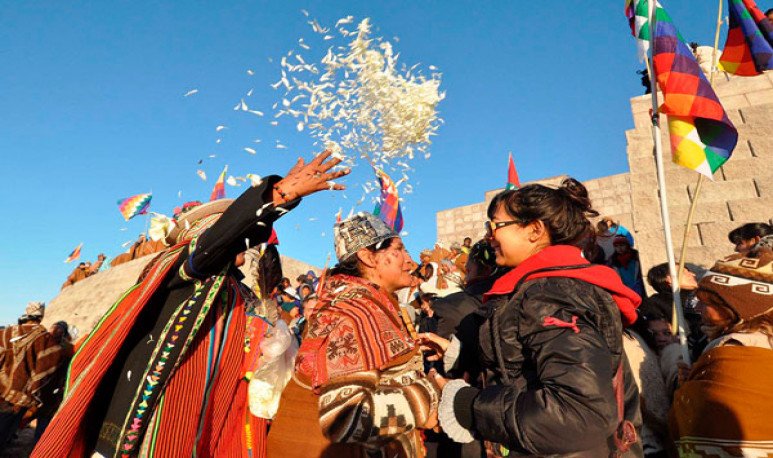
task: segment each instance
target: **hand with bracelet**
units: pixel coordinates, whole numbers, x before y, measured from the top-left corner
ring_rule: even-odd
[[[299,158],[294,166],[285,177],[273,186],[272,200],[276,206],[326,189],[335,190],[344,190],[346,186],[331,181],[351,173],[349,168],[335,171],[330,171],[342,161],[339,157],[328,161],[332,153],[327,150],[315,156],[310,162],[306,163],[303,158]]]

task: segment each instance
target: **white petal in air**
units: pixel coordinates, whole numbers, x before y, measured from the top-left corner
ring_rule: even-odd
[[[256,153],[256,149],[255,151],[254,149],[249,147],[245,147],[244,150],[245,151],[253,155],[257,154]]]
[[[217,131],[215,132],[220,132],[225,129],[226,129],[226,126],[222,125],[218,125],[215,130]]]
[[[200,178],[205,181],[206,181],[207,177],[205,172],[201,170],[197,170],[197,173]]]
[[[198,93],[198,89],[193,89],[184,94],[184,97],[187,97],[195,94]]]

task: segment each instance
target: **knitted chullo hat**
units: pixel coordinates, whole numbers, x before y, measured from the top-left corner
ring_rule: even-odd
[[[719,301],[735,312],[741,320],[747,321],[773,311],[773,250],[762,248],[751,252],[746,256],[738,254],[730,256],[716,263],[700,282],[697,296],[703,302],[709,304]]]
[[[364,212],[360,212],[334,225],[334,239],[336,255],[339,262],[343,262],[349,259],[361,249],[373,246],[390,239],[398,237],[397,233],[386,225],[380,218],[372,214]]]

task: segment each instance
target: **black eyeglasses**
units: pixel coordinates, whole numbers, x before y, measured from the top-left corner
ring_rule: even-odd
[[[491,220],[484,222],[485,232],[485,236],[492,239],[496,231],[500,228],[515,224],[520,224],[521,222],[520,220],[516,220],[500,222],[495,222]]]

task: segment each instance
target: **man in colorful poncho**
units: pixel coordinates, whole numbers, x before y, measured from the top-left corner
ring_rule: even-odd
[[[247,456],[256,445],[249,443],[252,436],[246,426],[250,419],[247,407],[247,383],[243,378],[245,331],[244,295],[235,261],[245,249],[267,241],[271,235],[272,225],[281,215],[298,205],[300,198],[321,190],[345,188],[328,181],[347,174],[348,170],[330,171],[340,160],[326,161],[331,153],[325,152],[306,165],[301,159],[284,179],[271,175],[234,201],[219,200],[194,209],[181,217],[176,228],[170,235],[177,243],[154,260],[136,285],[127,291],[105,315],[73,358],[67,382],[64,402],[33,452],[33,457],[217,456]]]

